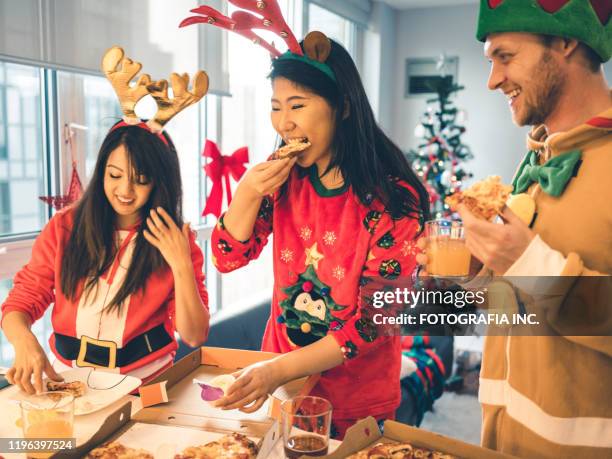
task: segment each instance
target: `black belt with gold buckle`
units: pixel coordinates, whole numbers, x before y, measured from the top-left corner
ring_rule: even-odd
[[[162,323],[129,341],[126,345],[119,349],[114,341],[100,340],[83,335],[80,339],[55,332],[55,347],[58,353],[66,360],[75,360],[78,367],[89,367],[110,369],[127,366],[164,347],[173,341]]]

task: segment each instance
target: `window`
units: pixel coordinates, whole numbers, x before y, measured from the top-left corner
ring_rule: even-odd
[[[106,134],[111,126],[120,119],[122,115],[115,94],[105,78],[68,72],[57,72],[59,125],[63,127],[60,146],[63,168],[66,172],[71,173],[71,152],[75,157],[79,166],[80,177],[84,186],[89,180],[94,168],[99,148]],[[68,139],[68,135],[72,135],[72,153]],[[69,180],[70,176],[65,177]]]
[[[220,146],[223,154],[228,155],[244,145],[249,147],[250,167],[266,160],[275,149],[277,137],[270,121],[270,113],[271,85],[267,77],[270,71],[270,57],[265,50],[256,48],[247,40],[234,34],[229,34],[228,41],[229,68],[231,97],[221,97],[221,112],[219,130],[221,141]],[[239,303],[255,303],[271,297],[273,283],[272,256],[271,240],[258,259],[247,266],[228,274],[222,275],[222,289],[221,304],[225,307],[234,307]]]
[[[330,38],[336,41],[346,48],[349,53],[355,58],[357,45],[357,28],[355,23],[343,17],[315,4],[311,3],[308,6],[308,31],[319,30],[323,32]]]
[[[78,174],[84,187],[87,186],[94,168],[99,148],[110,127],[121,118],[121,112],[115,94],[105,78],[77,73],[58,71],[57,75],[59,126],[60,130],[59,145],[59,166],[61,173],[61,194],[66,191],[71,177],[72,169],[72,160],[76,161]]]
[[[5,181],[0,183],[0,233],[5,234],[10,231],[11,223],[10,214],[11,216],[10,205],[9,183]]]
[[[9,366],[12,364],[14,356],[14,351],[12,346],[5,338],[3,334],[0,334],[0,366]],[[12,279],[4,279],[0,281],[0,303],[3,302],[13,284]]]
[[[177,150],[180,164],[183,192],[183,213],[185,221],[190,222],[194,228],[202,221],[201,214],[204,207],[205,197],[200,181],[206,178],[202,167],[203,163],[202,151],[204,144],[206,124],[207,120],[206,113],[207,95],[202,102],[196,106],[189,107],[168,123],[166,130],[171,136]],[[158,110],[156,105],[153,110]]]
[[[6,102],[6,88],[3,83],[0,87],[0,160],[6,160],[8,155],[7,143],[8,129],[8,125],[6,121],[7,117],[8,108]],[[2,75],[6,72],[2,71],[0,75]]]
[[[0,200],[0,236],[15,236],[40,230],[45,223],[46,213],[45,205],[37,197],[46,194],[45,184],[41,92],[41,69],[34,67],[0,62],[0,142],[0,181],[2,192]]]

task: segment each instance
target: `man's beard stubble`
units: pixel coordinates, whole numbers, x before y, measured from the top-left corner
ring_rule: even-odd
[[[534,68],[533,83],[531,90],[531,97],[526,97],[525,102],[524,115],[520,118],[516,119],[516,123],[520,126],[531,125],[533,126],[543,124],[550,115],[555,109],[559,101],[565,82],[565,76],[560,69],[552,57],[550,51],[545,51],[538,65]]]

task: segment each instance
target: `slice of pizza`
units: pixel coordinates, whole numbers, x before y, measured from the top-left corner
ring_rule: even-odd
[[[282,147],[275,152],[273,156],[274,159],[278,159],[291,158],[297,155],[311,146],[311,143],[305,138],[297,138],[290,140]]]
[[[347,459],[426,459],[457,459],[455,456],[423,448],[416,447],[408,443],[390,442],[392,443],[378,443],[370,447],[364,449],[348,457]]]
[[[53,392],[58,391],[62,391],[67,392],[71,394],[76,398],[83,396],[87,392],[87,387],[85,383],[81,381],[61,382],[51,381],[47,381],[46,384],[47,390]]]
[[[396,443],[378,443],[374,445],[364,449],[348,457],[347,459],[385,459],[390,458],[390,448],[398,444]],[[412,458],[411,449],[410,450],[407,457]],[[398,457],[403,457],[398,454],[397,458]]]
[[[435,450],[432,454],[431,459],[458,459],[457,457],[449,454],[436,451]]]
[[[147,451],[140,449],[135,449],[127,447],[117,441],[107,443],[91,451],[86,457],[86,459],[154,459],[153,455]]]
[[[225,436],[201,446],[195,446],[186,448],[180,455],[176,455],[174,459],[211,459],[215,458],[224,459],[256,459],[258,452],[258,448],[256,444],[244,435],[237,433],[233,433]]]
[[[501,213],[509,196],[512,191],[512,186],[502,184],[500,176],[490,176],[483,180],[475,183],[465,190],[457,192],[447,197],[445,201],[455,212],[460,204],[464,204],[470,212],[480,218],[490,221],[497,215]]]

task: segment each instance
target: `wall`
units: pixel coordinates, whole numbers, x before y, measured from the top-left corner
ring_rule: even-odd
[[[512,122],[509,108],[505,97],[498,92],[489,91],[486,86],[489,70],[489,65],[483,54],[483,45],[475,39],[477,5],[467,6],[415,9],[398,12],[396,28],[397,34],[394,86],[395,102],[393,112],[392,138],[404,149],[414,147],[419,143],[412,132],[426,106],[425,97],[404,98],[405,58],[436,57],[443,52],[450,56],[459,56],[458,82],[467,88],[455,97],[456,106],[467,111],[466,133],[463,137],[465,143],[471,147],[476,158],[465,165],[472,172],[477,180],[492,174],[501,175],[504,181],[509,182],[525,150],[525,135],[528,129],[516,127]],[[608,62],[604,68],[609,81],[612,74],[612,63]]]
[[[387,134],[392,134],[393,128],[393,119],[396,95],[393,90],[397,79],[394,72],[388,72],[384,70],[394,68],[397,57],[397,46],[399,42],[396,27],[397,23],[396,19],[397,11],[383,3],[373,2],[369,26],[364,35],[362,75],[365,87],[371,104],[380,125]]]
[[[524,152],[524,135],[526,128],[520,129],[513,125],[505,97],[486,88],[489,66],[484,56],[482,44],[475,39],[477,8],[473,5],[457,7],[404,10],[398,15],[397,38],[397,59],[395,63],[395,92],[397,96],[394,111],[393,137],[405,149],[417,147],[419,140],[412,134],[426,105],[426,97],[416,97],[404,98],[405,58],[438,57],[443,51],[449,56],[459,56],[458,82],[466,87],[455,98],[456,106],[467,111],[466,132],[463,137],[464,141],[473,151],[476,158],[466,165],[466,169],[472,171],[477,179],[493,174],[502,175],[505,182],[509,181]]]

